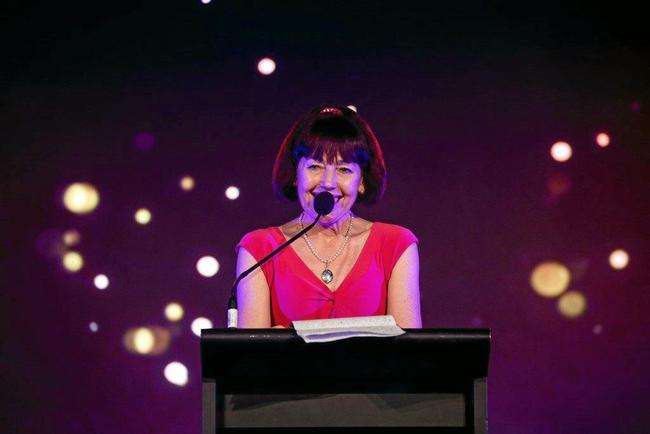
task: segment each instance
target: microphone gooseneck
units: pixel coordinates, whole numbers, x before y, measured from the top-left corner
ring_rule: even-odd
[[[275,255],[280,251],[285,248],[299,238],[316,225],[321,216],[329,214],[333,209],[335,201],[333,195],[328,192],[319,192],[314,199],[314,209],[317,214],[316,219],[310,224],[248,269],[241,273],[236,279],[231,289],[228,304],[227,327],[232,329],[237,328],[238,317],[237,298],[237,287],[240,281]]]

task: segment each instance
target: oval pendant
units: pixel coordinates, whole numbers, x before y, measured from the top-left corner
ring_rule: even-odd
[[[322,273],[321,276],[322,281],[327,284],[331,283],[333,280],[333,275],[332,271],[326,268]]]

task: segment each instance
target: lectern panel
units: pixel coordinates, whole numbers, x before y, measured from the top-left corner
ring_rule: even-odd
[[[253,395],[226,395],[223,416],[224,427],[233,428],[250,428],[265,427],[274,428],[297,427],[465,427],[465,402],[462,394],[440,394],[432,393],[410,394],[393,393],[391,394],[317,394],[289,395],[283,394]]]

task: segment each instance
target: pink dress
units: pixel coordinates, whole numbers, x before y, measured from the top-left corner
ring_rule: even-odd
[[[387,311],[387,287],[393,268],[407,247],[418,241],[414,234],[407,229],[396,225],[376,222],[371,225],[370,233],[355,264],[336,290],[332,292],[306,265],[290,245],[262,266],[263,271],[270,290],[272,325],[292,326],[291,321],[296,320],[334,318],[379,315],[385,315]],[[278,227],[270,227],[253,231],[244,236],[236,248],[243,247],[258,261],[287,240]]]

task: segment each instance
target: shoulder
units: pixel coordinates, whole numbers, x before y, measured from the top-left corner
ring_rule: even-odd
[[[384,242],[405,243],[410,244],[414,242],[418,242],[418,239],[412,231],[404,227],[399,225],[381,222],[373,222],[373,230],[382,238]]]
[[[273,236],[273,232],[278,229],[274,227],[268,227],[266,228],[261,228],[253,230],[245,234],[242,238],[242,240],[247,239],[258,240],[268,238]]]
[[[271,249],[278,243],[278,228],[274,227],[268,227],[254,230],[245,234],[241,239],[237,246],[237,250],[241,247],[243,247],[254,255],[258,252]]]

